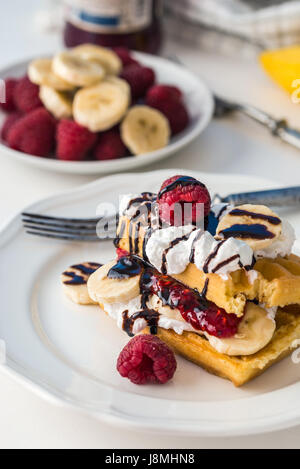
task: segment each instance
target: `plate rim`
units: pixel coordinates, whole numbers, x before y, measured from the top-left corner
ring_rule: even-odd
[[[300,409],[295,399],[295,406],[282,419],[282,413],[276,413],[267,419],[252,421],[250,425],[248,421],[233,423],[228,420],[226,429],[224,425],[226,421],[222,420],[223,424],[222,431],[219,423],[215,418],[210,424],[210,428],[206,427],[210,422],[199,420],[195,423],[172,420],[168,425],[168,419],[164,422],[150,419],[144,421],[144,416],[137,417],[133,415],[123,414],[113,407],[109,406],[100,411],[85,408],[83,403],[67,400],[62,391],[57,393],[53,389],[49,389],[42,383],[25,374],[26,369],[22,372],[18,371],[9,364],[0,365],[0,371],[4,372],[46,400],[64,406],[69,406],[112,424],[120,426],[126,425],[131,427],[168,434],[175,434],[179,432],[189,435],[194,435],[210,437],[235,436],[250,435],[288,428],[298,425],[300,421]],[[250,184],[263,184],[271,187],[279,184],[270,180],[252,176],[233,174],[207,173],[196,171],[177,169],[173,168],[146,172],[154,177],[172,171],[188,173],[204,179],[206,177],[227,180],[232,178]],[[33,210],[45,204],[55,204],[57,200],[73,195],[77,196],[95,188],[103,182],[103,178],[97,180],[52,196],[43,198],[29,205],[26,210]],[[278,396],[283,394],[286,389],[299,391],[300,383],[298,382],[280,389],[256,396],[250,396],[244,399],[252,402],[261,397],[268,395]],[[20,212],[9,219],[0,230],[0,242],[7,231],[19,220]],[[239,400],[220,401],[220,404],[229,405]],[[118,179],[120,175],[116,174],[105,177],[105,179]],[[121,177],[135,177],[137,173],[127,173]],[[23,364],[17,364],[20,368]],[[127,391],[119,391],[123,394]],[[145,399],[149,397],[139,396]],[[148,399],[156,399],[152,397]]]
[[[206,103],[205,108],[205,112],[192,129],[183,133],[182,137],[178,136],[176,141],[170,143],[163,149],[141,155],[125,158],[121,158],[111,161],[83,161],[79,162],[65,161],[61,161],[50,158],[44,158],[31,155],[10,148],[0,141],[0,151],[6,158],[10,156],[23,164],[27,164],[40,169],[69,174],[80,174],[84,175],[93,174],[102,174],[117,173],[134,169],[149,165],[165,159],[179,151],[191,143],[202,134],[212,120],[215,104],[214,106],[213,94],[203,79],[186,67],[178,63],[173,62],[166,58],[141,52],[133,51],[133,55],[142,61],[150,60],[159,63],[167,64],[175,69],[180,69],[190,76],[202,88]],[[41,56],[36,56],[27,58],[23,60],[14,62],[0,69],[0,77],[9,73],[12,68],[21,67],[26,67],[30,61]]]

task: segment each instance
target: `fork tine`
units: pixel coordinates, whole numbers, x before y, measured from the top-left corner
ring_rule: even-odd
[[[106,218],[105,217],[89,218],[72,218],[56,217],[37,214],[26,212],[22,212],[22,219],[29,219],[33,221],[40,221],[46,224],[47,223],[66,224],[73,225],[73,224],[77,226],[78,224],[85,225],[96,225],[99,221],[103,219],[103,218],[107,220],[107,222],[116,219],[116,222],[118,222],[119,216],[117,215],[110,216]]]
[[[71,223],[69,224],[78,223],[91,223],[96,224],[100,219],[100,217],[96,218],[85,218],[87,219],[72,218],[56,217],[37,214],[26,212],[22,212],[22,217],[30,218],[35,219],[47,221],[59,222],[64,223]]]
[[[96,227],[90,228],[81,228],[83,229],[78,228],[61,226],[57,225],[58,226],[41,225],[34,223],[24,223],[24,228],[33,230],[34,231],[39,231],[56,233],[77,234],[82,235],[80,234],[91,235],[96,235]]]
[[[69,240],[86,241],[100,241],[105,239],[114,238],[116,234],[118,215],[116,218],[112,216],[107,218],[103,217],[86,219],[79,219],[55,217],[25,212],[22,215],[22,221],[27,233],[32,235],[45,237],[55,239]],[[103,225],[100,230],[97,222],[102,221]],[[110,227],[110,223],[114,223],[112,227]],[[107,227],[107,231],[103,228]]]
[[[65,229],[65,227],[61,227],[51,228],[43,226],[27,224],[24,224],[24,228],[25,228],[33,232],[46,233],[50,233],[62,235],[85,236],[85,237],[92,236],[97,236],[98,238],[98,234],[95,228],[93,229],[85,229],[81,230],[73,228],[69,229]],[[110,237],[111,234],[112,238],[115,234],[115,230],[111,231],[108,230],[103,233],[107,236],[105,237]]]
[[[94,236],[87,236],[89,237],[84,236],[74,235],[56,234],[52,234],[44,232],[32,231],[28,230],[26,233],[32,235],[47,238],[60,240],[73,241],[98,242],[101,241],[97,236],[93,237]]]
[[[97,223],[90,223],[92,222],[84,223],[83,222],[74,223],[63,221],[42,220],[41,220],[37,218],[22,218],[22,220],[23,224],[28,223],[35,225],[47,226],[52,227],[61,227],[79,229],[96,229]]]

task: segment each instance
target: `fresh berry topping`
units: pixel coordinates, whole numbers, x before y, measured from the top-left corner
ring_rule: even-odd
[[[129,256],[129,252],[120,248],[118,248],[116,249],[117,259],[119,260],[124,257],[125,257]]]
[[[64,119],[59,122],[56,135],[57,141],[57,148],[56,152],[58,159],[68,161],[80,161],[85,159],[89,150],[95,145],[97,138],[97,134],[91,132],[84,127],[71,120]]]
[[[117,369],[121,376],[128,378],[132,383],[140,385],[150,383],[154,383],[163,384],[169,381],[173,377],[177,367],[176,360],[174,354],[168,346],[157,337],[150,335],[138,335],[129,341],[120,354],[117,363]]]
[[[146,98],[146,103],[147,105],[155,108],[160,105],[161,102],[166,102],[181,101],[183,96],[181,91],[176,87],[168,85],[155,85],[148,90]]]
[[[53,117],[43,108],[38,108],[19,119],[11,128],[7,136],[7,140],[10,147],[28,154],[46,157],[50,154],[53,149],[55,142],[55,133],[56,123]]]
[[[10,114],[9,114],[5,120],[1,131],[1,136],[2,140],[6,141],[10,130],[17,121],[22,117],[22,113],[18,112],[14,112]]]
[[[18,82],[15,88],[14,93],[14,99],[17,109],[24,113],[28,113],[35,109],[43,106],[43,105],[39,97],[39,86],[31,82],[27,76],[25,76]]]
[[[188,112],[183,102],[179,100],[159,100],[151,98],[147,100],[147,104],[152,107],[162,112],[169,121],[171,129],[173,136],[183,131],[188,125],[190,120]]]
[[[138,99],[144,96],[149,88],[154,84],[155,80],[155,74],[153,70],[147,67],[143,67],[139,65],[133,64],[125,67],[122,72],[121,77],[128,82],[130,86],[133,99]]]
[[[18,82],[18,80],[11,78],[9,78],[5,80],[5,103],[0,103],[0,108],[6,112],[11,112],[15,110],[15,106],[14,95],[15,89]]]
[[[186,176],[176,175],[164,182],[158,194],[158,200],[160,216],[163,221],[172,225],[179,226],[192,223],[195,224],[208,215],[210,211],[211,201],[210,195],[205,185],[194,178]],[[184,206],[185,202],[187,204],[192,204],[191,210],[188,210],[188,206]],[[175,209],[180,208],[180,204],[182,210],[177,210]]]
[[[238,331],[238,327],[242,318],[238,318],[235,314],[228,314],[224,309],[220,308],[212,302],[208,300],[197,292],[184,286],[184,285],[168,276],[165,276],[154,271],[149,273],[146,271],[142,280],[143,287],[149,292],[158,296],[164,303],[172,308],[177,308],[185,321],[192,325],[194,329],[206,332],[210,335],[220,338],[226,338],[233,337]]]
[[[134,64],[138,65],[139,64],[132,56],[129,49],[125,47],[116,47],[112,50],[116,53],[120,59],[123,65],[123,67]]]
[[[109,160],[121,158],[127,155],[127,150],[121,139],[119,132],[116,130],[111,130],[100,134],[98,142],[94,150],[94,158],[98,160]]]

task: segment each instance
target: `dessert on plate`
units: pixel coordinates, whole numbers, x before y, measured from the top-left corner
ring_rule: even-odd
[[[174,176],[163,183],[158,194],[147,193],[123,195],[120,205],[119,222],[115,244],[117,251],[117,258],[99,268],[94,264],[81,264],[64,273],[62,279],[66,293],[75,302],[97,304],[131,337],[143,333],[155,335],[174,351],[210,372],[232,381],[236,386],[240,386],[262,373],[272,365],[290,354],[300,336],[300,258],[291,252],[296,237],[292,226],[267,207],[259,205],[246,205],[235,207],[224,204],[212,204],[208,190],[200,181],[188,176]]]

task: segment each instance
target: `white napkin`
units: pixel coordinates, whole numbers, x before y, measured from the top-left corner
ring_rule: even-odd
[[[255,42],[259,42],[264,46],[281,45],[293,43],[300,41],[300,1],[277,1],[237,0],[165,0],[167,9],[171,14],[185,18],[192,22],[206,25],[221,30],[230,34],[241,36]]]

